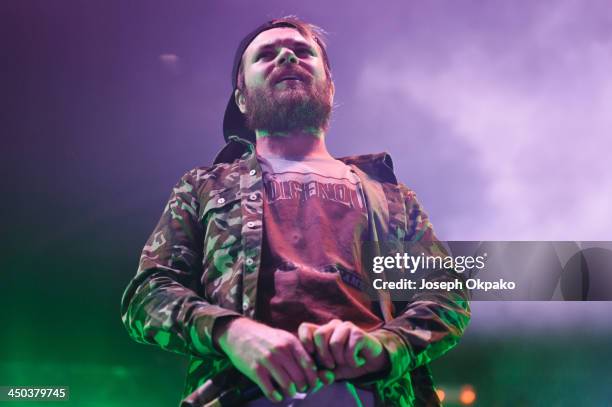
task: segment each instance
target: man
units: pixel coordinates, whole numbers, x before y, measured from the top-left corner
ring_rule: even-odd
[[[281,403],[288,406],[327,405],[439,405],[427,364],[456,344],[470,318],[465,293],[423,296],[406,303],[392,303],[384,291],[374,302],[364,291],[369,279],[361,263],[361,241],[424,241],[423,247],[432,253],[440,249],[427,218],[411,190],[396,181],[389,155],[381,154],[334,159],[326,149],[325,140],[335,91],[326,50],[319,28],[292,17],[267,22],[248,35],[237,49],[232,78],[234,89],[224,117],[224,133],[227,143],[211,167],[197,168],[185,174],[174,189],[160,221],[143,250],[138,271],[122,298],[122,319],[133,339],[191,356],[183,406],[258,405]]]

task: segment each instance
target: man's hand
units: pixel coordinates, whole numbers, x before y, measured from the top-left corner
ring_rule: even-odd
[[[304,347],[318,362],[321,366],[332,370],[337,379],[349,379],[376,372],[381,372],[389,367],[389,356],[380,341],[374,336],[348,321],[342,321],[335,319],[321,326],[305,322],[300,325],[298,335]]]
[[[274,402],[282,401],[283,395],[276,389],[275,384],[286,397],[293,397],[297,391],[304,392],[314,388],[317,384],[318,375],[316,366],[313,360],[296,337],[287,331],[273,328],[244,317],[238,317],[227,322],[223,321],[219,327],[215,327],[214,340],[236,368],[257,384],[268,399]],[[324,372],[328,375],[319,375],[327,384],[331,383],[329,376],[330,372]]]

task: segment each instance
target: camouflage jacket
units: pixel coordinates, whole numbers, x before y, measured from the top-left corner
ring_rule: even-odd
[[[253,384],[236,370],[212,342],[212,332],[216,319],[228,316],[244,316],[255,318],[258,274],[262,250],[263,187],[261,170],[251,143],[234,136],[218,155],[212,166],[196,168],[186,173],[175,186],[158,224],[144,247],[136,276],[130,282],[122,298],[121,310],[123,322],[133,340],[191,356],[182,406],[218,406],[233,405],[253,391]],[[377,314],[386,322],[377,333],[390,357],[391,369],[383,376],[364,378],[358,382],[372,385],[375,390],[377,406],[439,406],[427,363],[446,352],[457,343],[469,321],[470,315],[466,293],[447,293],[417,298],[409,302],[393,302],[381,291],[380,301],[375,302]],[[422,210],[413,191],[397,181],[393,173],[391,158],[385,153],[339,158],[356,172],[362,183],[368,208],[370,241],[428,241],[425,250],[436,251],[438,244],[427,216]]]

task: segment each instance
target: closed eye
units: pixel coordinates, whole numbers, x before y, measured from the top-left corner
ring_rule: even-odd
[[[270,61],[276,57],[276,51],[269,49],[264,49],[255,56],[255,62],[262,60],[266,61]],[[314,50],[309,47],[299,47],[294,50],[295,55],[300,58],[305,58],[310,57],[316,55]]]
[[[314,52],[309,48],[298,48],[295,52],[297,56],[303,58],[303,57],[314,56]]]
[[[274,58],[274,53],[271,51],[264,51],[256,55],[255,61],[256,60],[257,61],[264,59],[262,60],[270,60]]]

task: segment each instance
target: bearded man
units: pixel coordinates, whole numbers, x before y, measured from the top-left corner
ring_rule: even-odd
[[[362,241],[422,241],[424,249],[433,252],[440,248],[431,226],[412,191],[395,178],[390,157],[384,153],[335,159],[329,154],[325,142],[335,91],[322,30],[291,16],[267,22],[246,36],[237,49],[232,75],[233,91],[224,117],[224,135],[227,143],[210,167],[198,167],[186,173],[174,188],[163,215],[144,248],[137,273],[122,298],[122,320],[133,339],[191,356],[182,406],[264,406],[363,405],[432,406],[439,405],[427,363],[455,345],[469,322],[469,309],[464,292],[418,297],[404,303],[393,303],[383,291],[373,300],[364,289],[370,282],[362,263]]]

